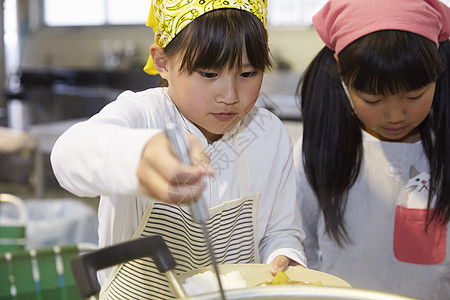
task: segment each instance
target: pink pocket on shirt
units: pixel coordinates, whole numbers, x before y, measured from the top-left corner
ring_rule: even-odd
[[[425,228],[427,213],[427,209],[419,209],[409,208],[402,206],[396,206],[394,237],[394,252],[395,256],[399,261],[416,264],[421,264],[428,265],[439,264],[444,261],[446,253],[446,238],[447,226],[436,220],[431,222],[427,229]],[[428,212],[431,214],[433,209]]]

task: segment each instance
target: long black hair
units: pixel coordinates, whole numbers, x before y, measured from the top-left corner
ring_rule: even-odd
[[[182,60],[181,62],[180,71],[185,71],[189,74],[199,69],[205,69],[220,70],[224,68],[231,69],[235,67],[239,68],[242,64],[243,52],[245,50],[250,64],[257,69],[263,71],[270,69],[272,65],[268,42],[268,37],[267,32],[262,23],[256,16],[249,12],[243,10],[228,8],[230,9],[219,9],[208,12],[194,20],[179,33],[176,36],[164,49],[165,54],[170,57],[181,53]],[[168,84],[163,81],[163,85]]]
[[[429,161],[431,182],[430,187],[429,203],[432,196],[437,196],[436,209],[429,219],[438,218],[447,223],[450,219],[450,201],[443,196],[450,195],[450,67],[450,44],[448,40],[440,43],[439,48],[431,41],[419,35],[405,31],[387,30],[372,33],[352,42],[339,53],[337,63],[333,51],[326,47],[322,49],[307,68],[297,87],[297,94],[301,100],[302,116],[304,125],[302,156],[306,176],[317,197],[326,222],[326,231],[341,245],[348,240],[343,218],[349,190],[355,182],[359,175],[363,153],[361,123],[355,114],[342,85],[342,81],[360,91],[373,94],[393,94],[418,89],[436,81],[436,89],[431,110],[425,120],[419,125],[423,147]]]

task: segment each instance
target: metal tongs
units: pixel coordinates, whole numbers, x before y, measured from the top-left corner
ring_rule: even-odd
[[[225,300],[225,296],[217,264],[209,233],[206,226],[206,222],[208,218],[207,212],[204,208],[203,198],[202,197],[189,204],[192,216],[195,222],[199,223],[201,226],[209,252],[211,261],[217,278],[221,299]],[[189,144],[186,137],[177,124],[170,121],[166,121],[166,125],[165,132],[166,136],[170,142],[175,155],[177,156],[183,165],[190,166],[191,162],[189,156]]]

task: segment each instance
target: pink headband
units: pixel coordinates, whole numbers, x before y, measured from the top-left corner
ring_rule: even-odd
[[[338,53],[349,44],[355,40],[367,34],[381,30],[402,30],[412,32],[423,36],[431,40],[437,44],[441,41],[448,39],[450,35],[450,8],[437,0],[330,0],[325,5],[317,14],[313,16],[313,23],[319,35],[328,47]]]

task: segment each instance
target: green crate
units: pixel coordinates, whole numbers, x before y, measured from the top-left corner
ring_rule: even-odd
[[[10,252],[0,254],[0,295],[0,299],[11,300],[45,300],[49,299],[54,300],[75,300],[82,299],[79,294],[76,285],[70,266],[70,262],[72,258],[79,255],[80,251],[78,245],[70,245],[57,247],[33,250],[26,250]]]
[[[23,250],[25,247],[25,226],[0,226],[0,253],[10,252],[19,250]]]

